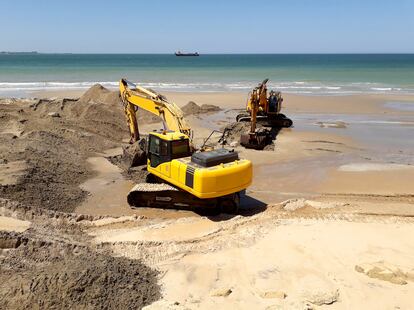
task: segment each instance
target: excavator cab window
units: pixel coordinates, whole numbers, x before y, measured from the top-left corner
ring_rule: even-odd
[[[151,135],[149,137],[149,156],[151,167],[156,167],[160,164],[171,161],[171,156],[169,150],[169,145],[168,141],[163,140],[158,137]]]
[[[172,159],[180,158],[190,156],[191,154],[189,144],[189,140],[187,139],[183,139],[181,140],[171,141],[172,149]]]
[[[161,164],[170,161],[174,159],[186,157],[191,155],[191,153],[188,139],[183,139],[171,141],[162,140],[161,138],[153,135],[149,135],[149,156],[151,167],[156,167]]]
[[[278,99],[275,94],[270,93],[272,94],[269,97],[269,101],[268,99],[269,105],[269,113],[276,113],[277,111],[278,103]]]

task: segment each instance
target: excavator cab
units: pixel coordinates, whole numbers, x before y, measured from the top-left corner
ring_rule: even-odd
[[[149,134],[148,151],[148,163],[151,167],[155,168],[164,163],[171,162],[172,159],[183,158],[191,155],[190,144],[189,138],[182,134],[177,133],[172,131],[164,131],[163,133],[153,132]]]

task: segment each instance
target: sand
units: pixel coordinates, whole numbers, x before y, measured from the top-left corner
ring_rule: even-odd
[[[260,151],[246,150],[237,145],[233,146],[240,156],[254,161],[254,181],[242,198],[239,215],[224,214],[206,217],[190,210],[128,209],[125,196],[133,183],[143,178],[142,170],[128,171],[112,159],[122,153],[122,144],[129,139],[124,116],[117,94],[96,86],[85,94],[69,92],[35,95],[42,98],[52,94],[57,99],[0,100],[0,155],[0,190],[1,196],[0,221],[3,275],[20,277],[24,287],[32,277],[38,280],[41,288],[65,293],[61,304],[51,295],[46,295],[47,305],[80,306],[93,295],[86,293],[81,302],[72,299],[73,288],[63,285],[48,287],[43,279],[50,276],[60,280],[66,267],[68,275],[75,275],[85,268],[92,277],[108,267],[115,284],[98,281],[82,286],[96,291],[98,297],[107,294],[110,285],[123,297],[125,307],[156,309],[209,309],[214,308],[261,309],[348,308],[409,309],[414,291],[413,273],[414,249],[414,187],[414,149],[411,138],[414,126],[413,110],[386,104],[390,102],[414,102],[410,96],[366,95],[333,97],[284,95],[284,113],[293,119],[294,127],[277,132],[274,150]],[[166,93],[167,97],[190,111],[185,115],[195,132],[195,143],[200,146],[213,129],[219,129],[231,122],[243,108],[247,93]],[[14,293],[17,285],[4,281],[5,301],[14,306],[25,301],[26,305],[39,302]],[[134,267],[146,284],[138,294],[123,281],[124,271],[129,274]],[[140,132],[147,133],[161,124],[149,114],[140,117]],[[66,253],[67,248],[79,254],[80,259],[69,254],[67,266],[60,265],[53,253]],[[36,262],[33,269],[23,264],[13,267],[23,257]],[[95,307],[116,307],[99,298],[95,300]],[[130,297],[146,297],[135,303]],[[50,266],[52,276],[44,266]],[[94,260],[100,262],[95,269]]]
[[[104,234],[95,235],[98,243],[109,242],[116,253],[132,258],[142,258],[165,273],[161,281],[164,287],[163,298],[170,304],[177,302],[184,307],[207,309],[214,307],[225,308],[232,307],[247,309],[254,307],[264,308],[274,305],[289,309],[303,308],[307,304],[313,306],[332,303],[332,309],[357,308],[361,305],[368,307],[391,308],[396,306],[409,309],[414,285],[411,275],[414,245],[410,237],[414,229],[412,219],[362,217],[348,216],[346,220],[327,214],[312,217],[307,210],[281,213],[274,207],[265,212],[249,218],[236,218],[216,224],[221,229],[200,235],[199,228],[210,223],[209,218],[186,220],[194,229],[188,226],[186,239],[181,238],[179,243],[173,243],[171,238],[148,238],[147,227],[135,227],[127,237],[116,229],[107,229]],[[377,264],[382,261],[402,271],[406,282],[403,286],[386,279],[362,274],[354,269],[361,264]],[[180,232],[181,222],[168,224],[171,231],[175,228]],[[145,252],[136,247],[139,243],[145,245]],[[229,295],[217,293],[230,291]]]
[[[0,216],[0,230],[3,231],[23,232],[29,228],[31,224],[29,221],[24,221],[16,219],[12,217],[10,217]]]

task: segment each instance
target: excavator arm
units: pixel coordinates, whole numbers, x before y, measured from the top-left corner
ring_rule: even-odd
[[[139,131],[136,112],[140,108],[160,117],[163,122],[164,129],[183,133],[189,137],[190,141],[192,140],[192,131],[184,118],[182,110],[174,103],[168,101],[166,97],[151,90],[146,89],[130,82],[125,79],[121,79],[119,84],[120,94],[124,108],[131,136],[130,143],[134,143],[140,139]]]

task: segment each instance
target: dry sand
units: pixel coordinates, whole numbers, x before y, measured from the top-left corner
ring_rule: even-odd
[[[0,216],[0,230],[3,231],[7,231],[22,232],[26,230],[30,227],[31,223],[28,221],[24,221],[16,219],[12,217]]]
[[[254,166],[254,182],[243,197],[240,214],[203,217],[194,212],[177,210],[129,209],[124,198],[135,178],[141,178],[143,174],[124,170],[112,164],[107,158],[120,153],[122,141],[128,140],[124,116],[115,94],[96,86],[79,100],[33,100],[0,102],[1,132],[0,192],[2,197],[0,225],[2,250],[0,256],[7,276],[16,274],[25,286],[26,280],[35,277],[42,288],[55,290],[45,284],[46,265],[61,284],[62,254],[69,249],[84,258],[86,275],[93,274],[94,258],[100,263],[94,272],[100,272],[108,266],[111,285],[99,279],[85,284],[82,302],[75,301],[70,287],[60,285],[60,293],[71,292],[60,302],[46,294],[47,305],[79,306],[90,300],[89,287],[102,296],[108,293],[107,286],[112,286],[127,301],[123,305],[139,308],[158,299],[148,309],[252,309],[352,309],[356,308],[389,309],[410,309],[414,292],[414,186],[414,151],[410,138],[413,132],[414,113],[384,105],[390,101],[414,102],[414,98],[406,96],[357,96],[329,97],[286,95],[284,113],[293,118],[294,128],[281,130],[276,138],[274,151],[245,150],[236,145],[241,157],[252,159]],[[166,93],[167,97],[183,106],[192,101],[199,104],[220,106],[221,110],[186,114],[195,133],[195,140],[199,146],[213,129],[220,129],[232,120],[245,103],[246,93]],[[137,277],[146,281],[138,292],[121,280],[132,268],[139,269]],[[4,299],[14,306],[28,295],[12,295],[16,285],[7,284],[0,287]],[[145,114],[141,119],[141,132],[145,133],[162,125]],[[68,261],[73,263],[68,275],[74,275],[82,269],[79,259],[68,255]],[[35,262],[33,270],[24,264],[9,267],[24,257]],[[97,299],[95,307],[115,308],[116,304]],[[80,96],[72,92],[35,95],[59,97]],[[146,297],[133,305],[130,297]],[[38,299],[24,299],[32,303],[39,303]],[[155,280],[161,285],[161,298]],[[58,112],[60,117],[52,117],[51,112]],[[152,268],[159,271],[156,280]],[[76,213],[62,213],[48,210],[56,210]]]

